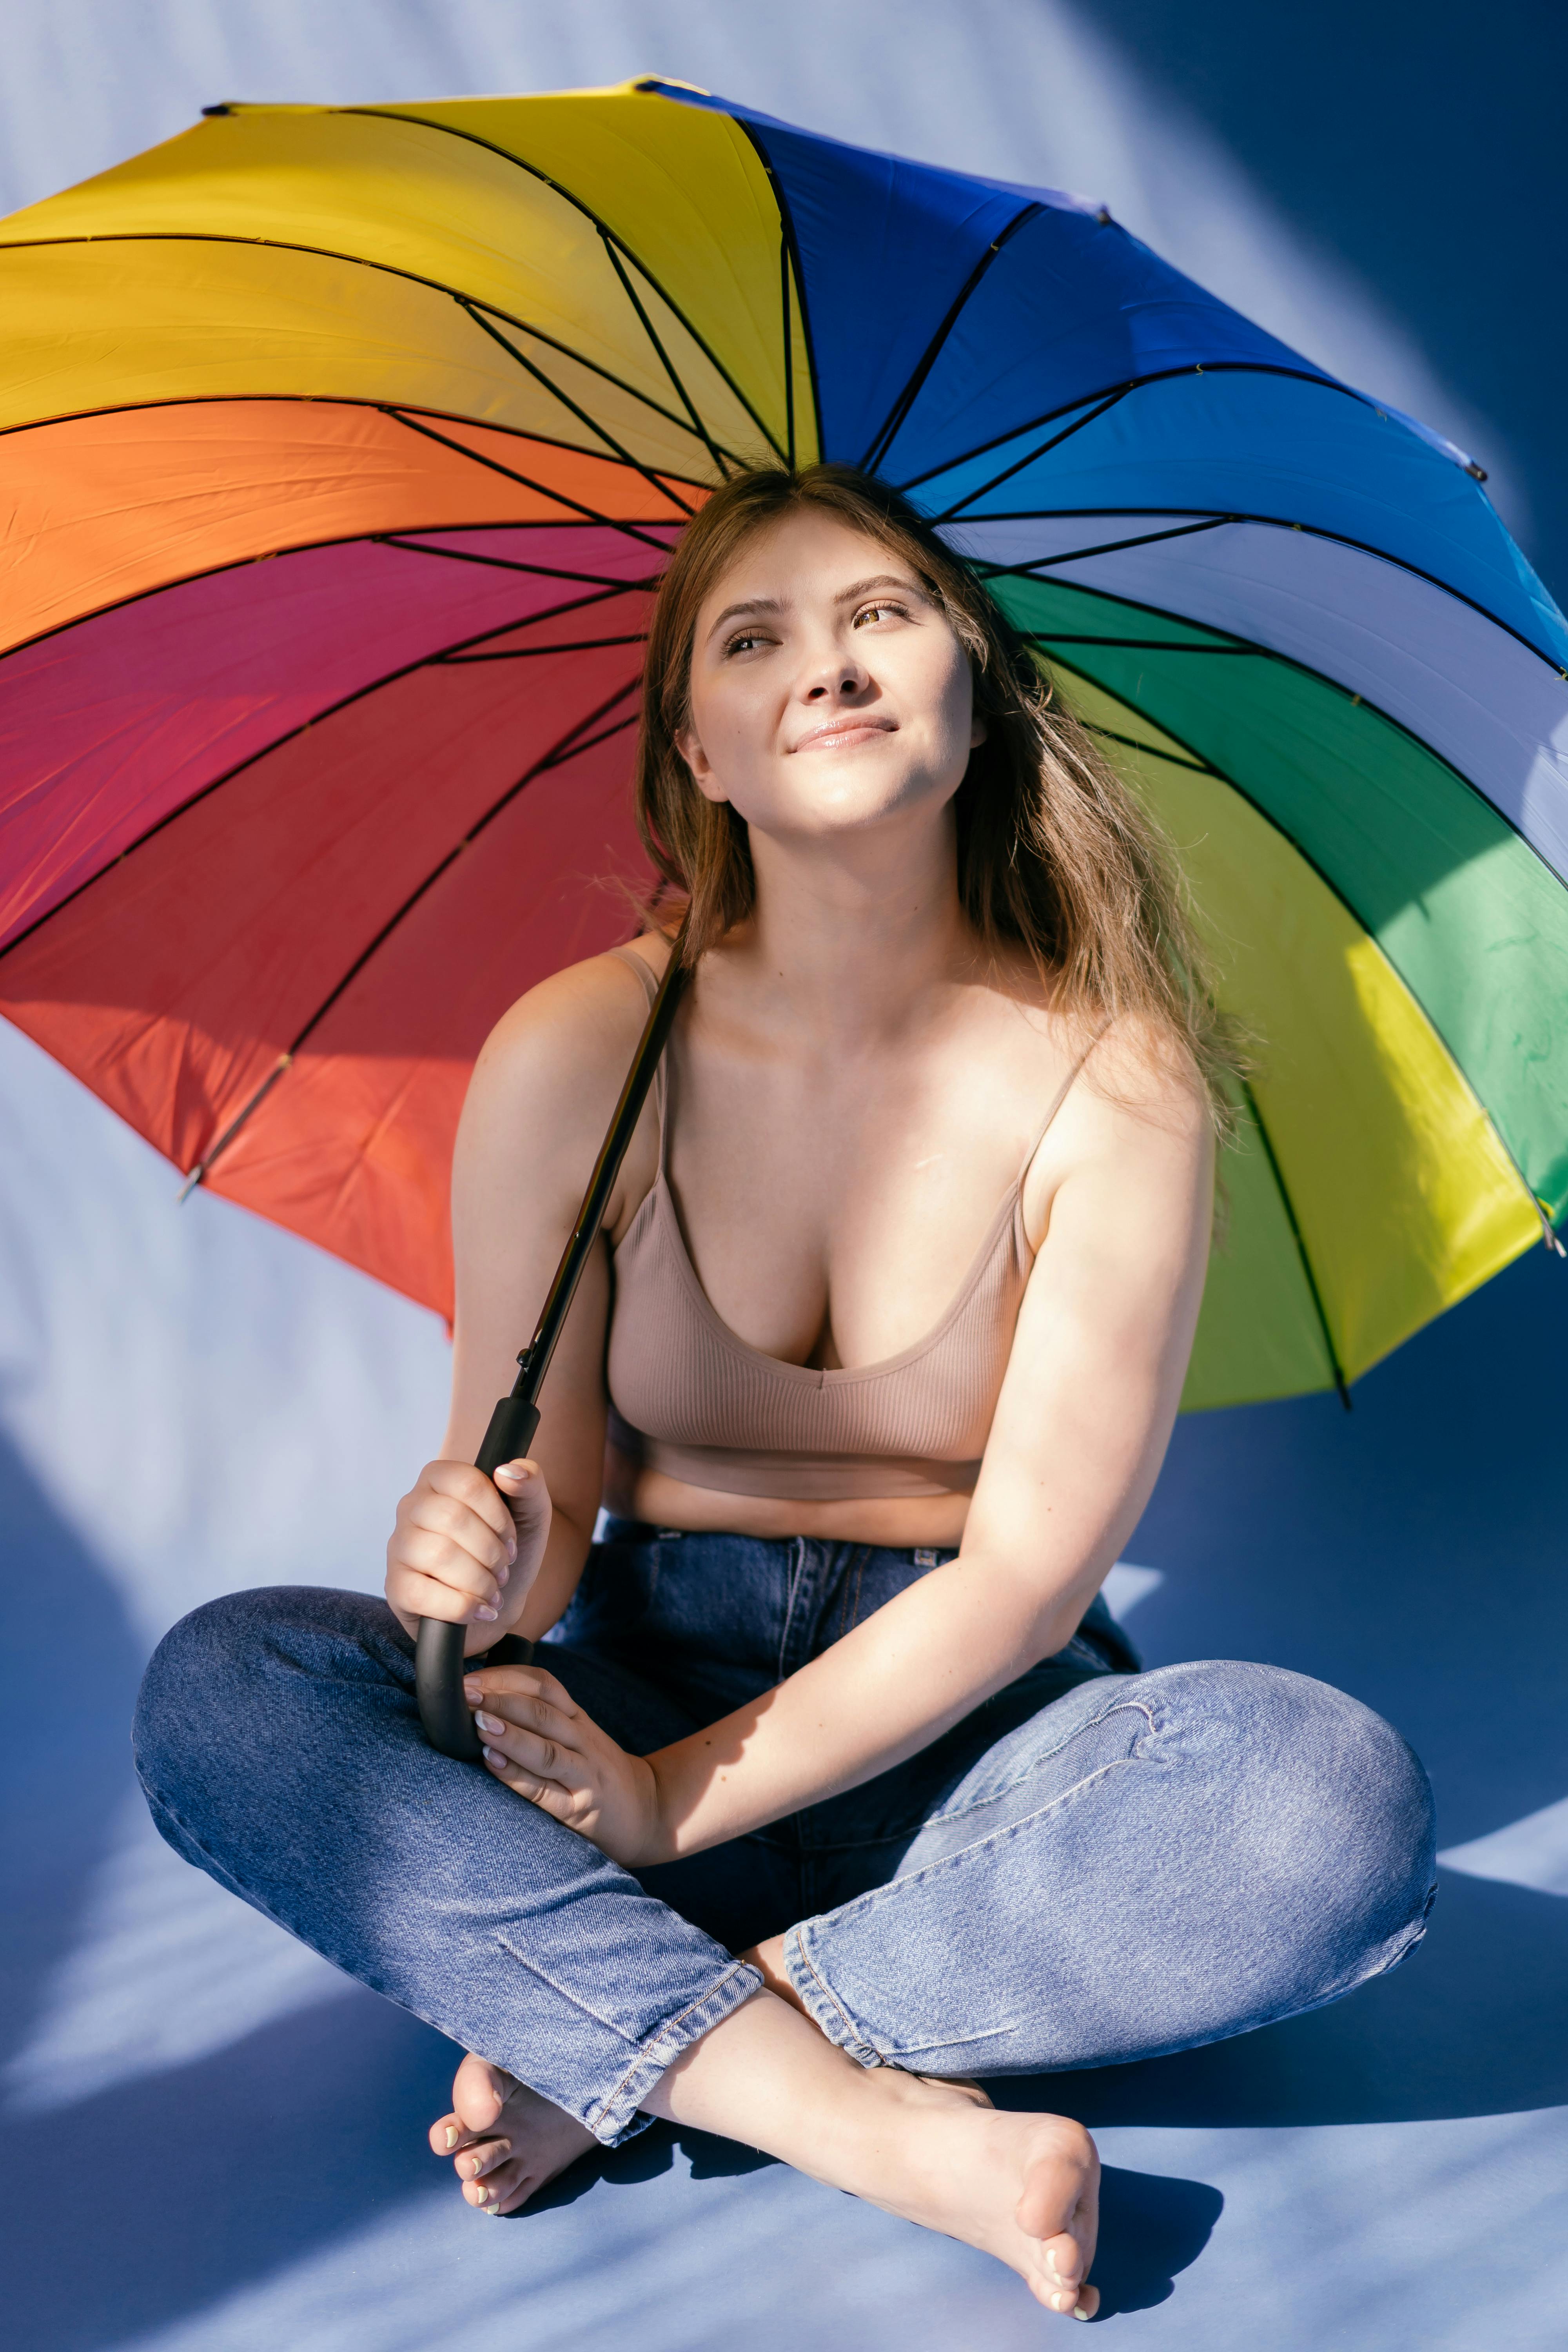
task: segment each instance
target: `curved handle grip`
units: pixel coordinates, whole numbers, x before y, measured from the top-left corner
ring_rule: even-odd
[[[480,1762],[481,1748],[463,1691],[465,1625],[427,1618],[420,1620],[416,1648],[416,1685],[420,1717],[427,1739],[437,1751],[456,1760]],[[539,1423],[539,1410],[532,1402],[511,1395],[498,1402],[475,1465],[489,1475],[503,1463],[528,1455]],[[531,1663],[532,1645],[518,1636],[504,1637],[505,1661],[495,1655],[503,1646],[500,1642],[489,1654],[492,1663]]]

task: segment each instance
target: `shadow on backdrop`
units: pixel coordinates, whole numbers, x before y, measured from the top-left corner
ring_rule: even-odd
[[[92,1875],[107,1856],[118,1802],[130,1784],[129,1720],[142,1667],[140,1644],[115,1588],[75,1531],[60,1517],[4,1432],[0,1432],[0,1526],[5,1529],[5,1572],[0,1577],[0,1872],[5,1891],[6,1930],[0,1959],[0,2055],[9,2058],[26,2039],[50,1971],[73,1948]]]
[[[1092,0],[1084,19],[1120,46],[1147,84],[1202,119],[1286,217],[1343,260],[1405,328],[1458,399],[1498,430],[1531,508],[1530,518],[1504,516],[1560,600],[1568,591],[1568,481],[1559,462],[1560,383],[1568,361],[1568,311],[1552,295],[1550,224],[1561,213],[1561,92],[1568,68],[1568,15],[1545,0],[1521,0],[1480,13],[1470,0],[1303,1],[1267,9],[1241,0]]]

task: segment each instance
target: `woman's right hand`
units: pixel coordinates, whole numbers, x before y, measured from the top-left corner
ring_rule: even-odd
[[[551,1524],[551,1500],[538,1464],[523,1459],[500,1466],[492,1479],[469,1463],[443,1460],[426,1464],[415,1486],[399,1502],[395,1528],[387,1545],[386,1601],[412,1638],[424,1616],[467,1625],[464,1655],[486,1649],[517,1622],[542,1559]]]

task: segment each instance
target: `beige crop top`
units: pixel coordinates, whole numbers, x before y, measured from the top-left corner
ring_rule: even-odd
[[[1033,1260],[1023,1221],[1024,1180],[1036,1150],[1083,1064],[1077,1064],[1058,1093],[948,1311],[921,1340],[894,1357],[864,1367],[820,1369],[770,1357],[741,1339],[720,1318],[701,1287],[686,1245],[668,1181],[668,1047],[654,1083],[660,1139],[658,1175],[613,1256],[614,1286],[606,1362],[611,1441],[635,1462],[699,1487],[789,1499],[932,1496],[973,1492],[1011,1349],[1017,1314]],[[615,950],[640,976],[651,1002],[658,982],[640,956]]]

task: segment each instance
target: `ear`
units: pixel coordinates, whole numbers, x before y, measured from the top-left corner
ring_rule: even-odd
[[[673,740],[676,750],[687,766],[694,782],[706,798],[718,804],[726,803],[729,796],[719,785],[712,768],[695,729],[689,727],[676,733]]]
[[[971,750],[981,747],[988,739],[988,730],[985,719],[977,709],[973,716],[970,743]]]

